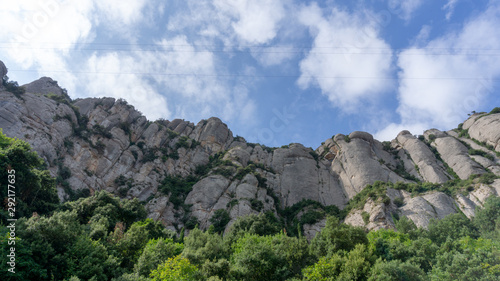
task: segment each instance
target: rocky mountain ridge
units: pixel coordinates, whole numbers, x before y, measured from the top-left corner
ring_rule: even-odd
[[[302,204],[303,210],[290,219],[301,223],[307,236],[311,237],[325,224],[326,205],[348,210],[345,219],[346,223],[363,226],[369,229],[394,227],[394,217],[405,216],[424,228],[432,218],[441,218],[451,213],[462,212],[469,217],[474,215],[474,211],[489,195],[500,196],[500,125],[500,112],[474,114],[456,129],[444,132],[432,128],[419,137],[403,130],[392,142],[378,142],[367,132],[353,132],[348,135],[336,134],[314,150],[295,143],[277,149],[247,142],[241,137],[235,137],[227,126],[220,119],[213,117],[195,124],[181,119],[150,121],[125,101],[111,98],[92,98],[71,100],[65,91],[51,78],[44,77],[20,88],[10,84],[6,78],[0,89],[0,126],[7,136],[20,138],[28,142],[46,162],[51,173],[57,180],[60,200],[74,199],[101,190],[106,190],[122,197],[137,198],[145,203],[150,217],[161,221],[168,227],[178,231],[183,227],[190,228],[197,224],[204,228],[221,221],[228,227],[239,216],[268,212],[283,217],[283,211]],[[378,196],[369,196],[361,207],[351,209],[350,200],[363,193],[366,187],[380,181],[392,183]],[[452,181],[465,185],[456,192],[442,192],[438,187]],[[406,191],[410,186],[436,187],[420,193]],[[0,74],[3,78],[8,71],[0,61]],[[319,207],[311,202],[320,202]]]

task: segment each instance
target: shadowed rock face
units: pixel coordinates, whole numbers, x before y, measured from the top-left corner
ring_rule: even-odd
[[[349,200],[369,185],[377,181],[392,182],[411,182],[417,180],[434,183],[443,183],[454,177],[447,170],[447,166],[462,179],[486,172],[485,167],[500,176],[499,160],[495,153],[467,138],[459,138],[456,132],[442,132],[434,129],[425,131],[425,142],[404,130],[391,142],[381,143],[365,132],[354,132],[347,136],[339,134],[327,140],[315,150],[296,143],[282,148],[270,148],[248,143],[242,138],[235,138],[229,128],[218,118],[213,117],[195,124],[181,119],[149,121],[139,112],[122,100],[107,98],[67,99],[62,89],[51,79],[45,77],[24,86],[27,91],[20,98],[0,88],[0,126],[6,135],[26,140],[46,162],[52,175],[57,176],[61,167],[68,167],[72,174],[66,180],[72,190],[106,190],[121,196],[145,201],[150,217],[161,221],[170,228],[183,226],[182,218],[186,210],[174,205],[170,194],[158,191],[165,176],[184,178],[194,175],[198,177],[190,192],[182,198],[184,204],[192,205],[189,210],[202,227],[208,227],[212,216],[218,208],[227,210],[231,218],[230,225],[237,217],[267,211],[277,213],[276,207],[285,208],[306,199],[344,208]],[[420,226],[426,226],[430,218],[440,218],[459,209],[469,216],[473,216],[475,207],[482,204],[488,195],[499,195],[499,180],[492,185],[485,185],[466,196],[462,195],[453,198],[438,192],[412,197],[403,191],[392,190],[387,192],[392,201],[388,206],[369,200],[362,210],[354,210],[346,217],[346,222],[371,229],[393,227],[392,215],[394,211],[407,216]],[[500,133],[500,114],[475,115],[465,122],[463,128],[468,130],[470,137],[493,146],[498,152]],[[316,224],[306,226],[308,236],[313,236],[324,224],[324,220]],[[478,155],[470,155],[467,146],[491,154],[488,158]],[[62,200],[68,199],[68,191],[59,185],[58,192]],[[367,225],[361,217],[364,210],[371,216]],[[393,202],[397,198],[403,199],[404,205],[398,208]],[[0,75],[8,70],[0,61]]]
[[[396,137],[397,143],[401,146],[405,153],[409,155],[413,162],[418,168],[418,173],[423,181],[435,183],[443,183],[449,180],[450,176],[446,172],[446,170],[442,163],[437,160],[436,157],[429,147],[412,135],[407,131],[403,131]],[[412,164],[404,166],[410,166]]]
[[[0,62],[0,79],[2,79],[6,74],[7,76],[8,71],[5,65],[1,60]],[[0,82],[0,86],[2,86],[1,84]]]
[[[53,94],[59,96],[63,96],[63,89],[59,87],[58,83],[50,78],[48,77],[43,77],[39,79],[23,86],[26,90],[27,92],[46,95],[51,94]]]

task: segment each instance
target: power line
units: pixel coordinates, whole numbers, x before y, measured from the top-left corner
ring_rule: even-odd
[[[136,72],[109,72],[79,71],[73,72],[72,70],[71,74],[84,74],[107,75],[131,75],[154,76],[169,76],[202,77],[227,78],[245,77],[248,78],[292,78],[296,79],[300,78],[313,79],[364,79],[387,80],[399,80],[402,78],[396,77],[374,77],[352,76],[312,76],[290,75],[261,75],[239,74],[213,74],[191,73],[158,73]],[[405,77],[402,79],[415,80],[484,80],[484,77]],[[68,71],[58,70],[43,70],[47,73],[68,73]],[[39,72],[36,70],[13,70],[9,69],[9,72]],[[500,81],[500,79],[488,79],[488,81]]]
[[[314,47],[315,48],[342,49],[349,48],[366,49],[389,50],[403,51],[416,49],[411,47],[405,48],[396,48],[374,47],[358,47],[351,44],[346,44],[338,46],[330,45],[332,46],[313,46],[309,45],[297,46],[298,45],[292,46],[284,44],[279,44],[267,46],[259,45],[247,45],[225,44],[175,44],[153,43],[82,43],[48,43],[37,43],[40,45],[53,45],[74,46],[74,48],[79,45],[86,45],[90,46],[94,45],[99,46],[143,46],[166,47],[214,47],[245,48],[259,48],[263,49],[268,48],[299,49],[310,48]],[[420,50],[463,50],[490,51],[500,51],[500,48],[457,48],[434,47],[430,48],[416,48]],[[25,44],[30,44],[25,42],[0,42],[0,45]]]
[[[328,55],[365,55],[384,54],[391,55],[396,52],[411,51],[404,54],[406,55],[419,56],[462,56],[466,55],[479,56],[500,56],[500,53],[478,53],[483,51],[495,52],[499,52],[500,49],[494,48],[425,48],[418,49],[412,48],[395,48],[369,47],[360,47],[348,45],[342,46],[288,46],[284,45],[266,46],[249,45],[245,46],[234,45],[227,46],[204,44],[197,45],[181,44],[144,44],[96,43],[74,44],[61,44],[62,47],[45,47],[23,46],[24,42],[19,45],[15,45],[15,49],[36,50],[58,50],[93,51],[135,52],[199,53],[245,53],[249,52],[254,53],[299,54],[308,51],[309,54]],[[139,46],[162,47],[169,47],[174,48],[183,47],[190,48],[185,50],[175,49],[134,49],[131,47],[141,47]],[[0,49],[9,49],[13,47],[12,44],[0,42]],[[341,50],[332,52],[318,51],[309,51],[312,49],[324,49]],[[113,48],[116,46],[127,46],[132,49],[125,49]],[[83,46],[111,46],[109,48],[85,47]],[[249,50],[233,49],[237,47],[251,49]],[[372,52],[366,52],[366,50],[372,50]],[[206,49],[195,49],[202,47]],[[415,50],[415,53],[410,52]],[[380,52],[373,52],[376,50]]]

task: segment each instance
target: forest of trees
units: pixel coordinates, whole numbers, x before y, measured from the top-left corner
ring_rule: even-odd
[[[328,216],[326,227],[311,241],[302,236],[300,229],[293,233],[285,230],[283,222],[272,213],[263,213],[239,218],[224,236],[213,226],[206,230],[192,229],[187,236],[182,231],[179,235],[165,228],[161,223],[148,219],[143,203],[137,200],[122,199],[104,191],[71,202],[59,203],[55,187],[55,180],[51,178],[42,161],[26,142],[6,137],[0,131],[0,174],[2,203],[0,231],[1,255],[0,260],[1,280],[235,280],[500,280],[500,197],[490,197],[471,221],[458,212],[441,220],[432,220],[428,229],[417,228],[406,216],[396,220],[396,230],[379,230],[366,233],[364,229],[341,223],[338,217]],[[15,274],[9,272],[8,256],[11,252],[8,205],[7,183],[9,172],[15,168],[16,205],[15,240]]]

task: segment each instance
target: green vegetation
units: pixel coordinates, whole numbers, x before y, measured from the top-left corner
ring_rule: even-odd
[[[17,98],[22,99],[22,96],[20,96],[26,92],[24,91],[26,91],[24,87],[19,86],[18,82],[14,81],[9,81],[9,79],[7,76],[3,76],[5,77],[2,77],[2,84],[8,92],[10,92],[14,94]]]
[[[17,275],[4,275],[3,280],[353,280],[498,280],[500,276],[500,198],[490,197],[472,221],[459,214],[453,214],[441,220],[431,220],[428,229],[418,229],[405,216],[396,221],[397,231],[383,229],[367,233],[361,228],[340,223],[338,218],[329,215],[325,228],[309,242],[301,236],[294,237],[283,231],[283,224],[271,213],[263,213],[240,218],[230,227],[225,236],[220,235],[227,211],[220,210],[215,216],[221,223],[216,228],[217,220],[206,232],[195,227],[184,240],[167,231],[162,224],[145,218],[146,214],[143,206],[136,200],[121,200],[105,192],[97,192],[94,196],[63,204],[60,208],[48,215],[21,218],[17,222],[16,258],[20,261],[16,266]],[[4,223],[0,228],[0,242],[1,246],[0,269],[6,272],[8,247],[7,230]]]
[[[169,195],[169,200],[174,206],[177,209],[182,206],[186,211],[190,208],[184,204],[185,199],[188,194],[192,189],[192,186],[199,180],[195,177],[191,176],[184,178],[177,176],[166,176],[163,180],[158,188],[158,190],[167,195]]]
[[[2,207],[0,211],[0,215],[2,224],[6,224],[8,217],[7,208],[10,202],[15,203],[16,216],[29,216],[34,212],[42,215],[49,214],[57,208],[59,201],[56,190],[55,181],[50,175],[49,171],[45,168],[43,160],[39,158],[36,152],[32,151],[29,144],[21,140],[6,137],[0,127],[0,176],[3,180],[2,188],[0,192]],[[8,189],[7,183],[14,187]],[[15,197],[11,196],[15,193]]]
[[[491,161],[494,161],[494,156],[484,151],[477,149],[469,149],[468,152],[471,155],[478,155],[488,159]]]
[[[94,135],[95,134],[100,135],[103,137],[110,139],[112,138],[112,134],[110,133],[109,129],[107,129],[100,125],[96,124],[92,127]]]
[[[366,233],[364,229],[341,223],[341,218],[350,210],[362,207],[368,198],[386,204],[392,203],[386,194],[387,187],[418,193],[437,190],[453,195],[457,192],[468,192],[480,183],[490,183],[498,177],[491,173],[474,176],[466,180],[455,179],[443,184],[417,183],[389,183],[377,182],[367,187],[350,201],[346,209],[341,211],[334,206],[324,206],[312,200],[303,200],[285,209],[277,208],[279,217],[270,211],[239,218],[226,230],[230,217],[227,209],[216,210],[210,221],[212,225],[206,230],[197,229],[198,221],[193,217],[186,216],[185,227],[191,229],[185,238],[183,233],[178,237],[161,223],[146,218],[147,213],[143,204],[136,199],[132,200],[121,199],[104,191],[98,191],[92,196],[60,204],[55,189],[55,181],[44,168],[43,162],[25,142],[7,137],[0,133],[0,176],[7,180],[10,170],[15,169],[17,191],[16,196],[16,275],[8,273],[9,234],[6,207],[8,200],[2,200],[0,232],[0,269],[3,273],[2,280],[205,280],[499,280],[500,273],[500,197],[490,197],[472,220],[459,213],[448,216],[441,220],[431,220],[428,229],[417,228],[407,217],[394,215],[397,231],[383,229]],[[190,207],[183,205],[185,197],[199,177],[166,176],[158,189],[170,196],[171,202],[186,210]],[[309,243],[302,234],[301,225],[314,223],[325,218],[327,224]],[[71,178],[71,171],[61,164],[58,174],[61,180]],[[127,186],[131,180],[122,175],[114,181],[118,186]],[[239,199],[249,201],[254,209],[262,209],[262,202],[255,199]],[[260,188],[267,188],[266,179],[256,173]],[[399,207],[405,202],[397,197],[393,203]],[[220,155],[211,163],[224,163]],[[228,208],[238,203],[236,198],[228,203]],[[4,188],[1,194],[3,199],[9,198]],[[242,175],[254,170],[240,169]],[[363,219],[367,222],[368,213],[363,213]]]
[[[304,224],[313,224],[319,221],[329,215],[339,217],[341,213],[337,206],[333,205],[329,206],[324,206],[320,203],[316,201],[308,199],[304,199],[285,209],[277,208],[279,214],[284,220],[284,224],[288,234],[297,236],[299,231],[302,232]]]
[[[223,209],[219,209],[214,212],[214,214],[210,220],[210,221],[214,228],[214,231],[218,233],[222,233],[224,231],[227,224],[230,220],[230,216],[228,212]]]
[[[490,111],[489,114],[496,114],[500,113],[500,107],[496,107]]]

